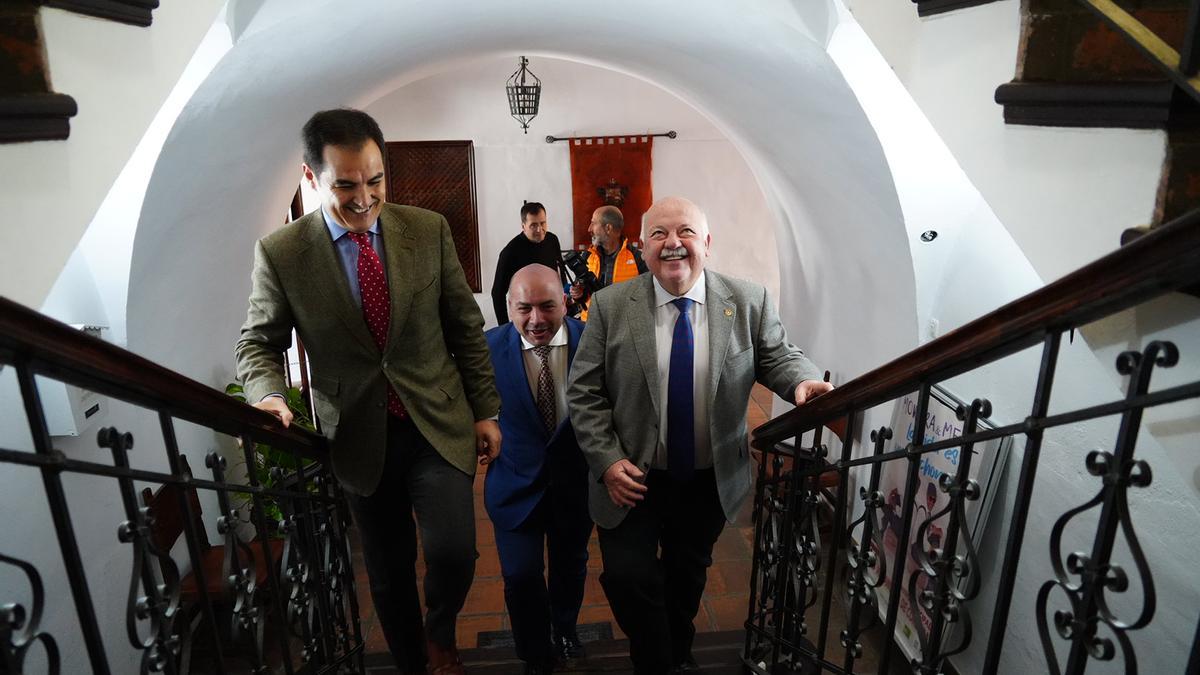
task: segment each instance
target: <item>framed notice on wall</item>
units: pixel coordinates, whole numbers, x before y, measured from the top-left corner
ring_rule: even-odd
[[[477,208],[472,141],[416,141],[412,142],[387,142],[387,198],[389,202],[420,207],[442,214],[448,221],[457,253],[469,286],[476,293],[482,293]]]
[[[922,523],[945,509],[950,497],[939,488],[938,482],[943,474],[956,475],[963,448],[956,446],[922,455],[916,493],[907,497],[915,502],[907,550],[897,551],[901,533],[904,493],[909,463],[905,461],[892,461],[882,464],[879,487],[884,503],[879,519],[888,575],[877,591],[880,620],[884,622],[894,575],[900,559],[903,579],[894,639],[910,659],[920,657],[920,641],[915,622],[921,620],[927,635],[933,619],[922,608],[913,606],[908,593],[909,586],[914,577],[918,593],[928,578],[920,569],[916,557],[921,549],[940,549],[950,517],[948,512],[934,518],[921,533]],[[911,394],[897,401],[891,421],[893,437],[887,451],[904,450],[920,431],[926,444],[962,436],[964,424],[956,417],[956,410],[962,402],[943,388],[935,386],[931,392],[926,420],[918,426],[915,419],[917,394]],[[974,444],[968,477],[980,486],[980,499],[966,502],[966,528],[977,548],[1012,441],[1011,436]],[[989,420],[980,420],[979,429],[993,428]],[[960,538],[959,553],[965,551]]]

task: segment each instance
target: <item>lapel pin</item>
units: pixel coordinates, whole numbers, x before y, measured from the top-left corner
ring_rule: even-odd
[[[733,315],[733,310],[727,307],[724,311],[725,316],[730,317],[734,316]]]

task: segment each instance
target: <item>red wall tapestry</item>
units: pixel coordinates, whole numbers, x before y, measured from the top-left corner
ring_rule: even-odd
[[[610,137],[578,138],[569,140],[572,182],[574,243],[576,248],[591,245],[588,229],[593,211],[600,206],[611,203],[621,209],[625,222],[624,233],[627,239],[638,241],[640,237],[641,217],[653,202],[651,179],[653,138],[649,136],[620,136]]]

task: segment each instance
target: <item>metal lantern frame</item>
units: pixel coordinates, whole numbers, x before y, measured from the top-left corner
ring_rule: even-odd
[[[522,55],[519,59],[519,67],[508,79],[506,83],[506,89],[511,116],[520,123],[524,133],[528,133],[529,123],[538,113],[542,86],[540,79],[528,69],[528,59]]]

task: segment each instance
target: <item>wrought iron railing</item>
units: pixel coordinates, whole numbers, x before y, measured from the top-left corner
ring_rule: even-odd
[[[856,672],[868,630],[879,632],[878,674],[890,673],[895,649],[889,648],[903,602],[916,618],[912,672],[943,673],[949,657],[986,638],[982,673],[998,673],[1013,601],[1032,603],[1045,660],[1028,671],[1082,674],[1090,661],[1122,661],[1126,673],[1137,672],[1138,658],[1128,635],[1151,624],[1157,610],[1153,565],[1139,545],[1128,502],[1153,480],[1148,463],[1134,452],[1144,409],[1200,397],[1200,379],[1150,391],[1151,373],[1176,365],[1181,356],[1173,343],[1156,341],[1120,355],[1115,368],[1128,381],[1125,398],[1052,415],[1049,408],[1063,334],[1176,289],[1200,284],[1200,209],[1075,272],[974,321],[757,428],[752,444],[761,452],[754,515],[756,533],[744,662],[757,673]],[[1119,416],[1120,424],[1112,450],[1079,454],[1097,489],[1094,497],[1060,515],[1050,531],[1051,578],[1040,579],[1036,597],[1013,597],[1045,431],[1106,416]],[[959,407],[954,430],[930,443],[923,432],[888,448],[893,430],[884,425],[870,432],[871,446],[856,449],[863,412],[909,395],[916,432],[921,432],[941,382],[1041,344],[1041,359],[1029,415],[1019,422],[991,427],[981,425],[992,407],[983,398]],[[976,536],[966,524],[980,497],[980,483],[971,478],[972,462],[982,460],[981,445],[1024,436],[1024,453],[1008,480],[1016,481],[1015,498],[1004,518],[1009,528],[995,582],[994,605],[978,600],[981,577]],[[925,518],[916,517],[917,486],[930,456],[954,451],[959,463],[931,486]],[[1093,533],[1089,551],[1064,551],[1063,530],[1068,525]],[[1200,626],[1189,653],[1180,654],[1176,672],[1200,673]],[[886,494],[880,488],[881,471],[899,467],[902,489]],[[818,522],[823,500],[832,502],[832,528],[822,544]],[[971,613],[993,615],[988,635],[971,632]],[[829,458],[825,438],[844,423],[840,452]],[[1113,559],[1118,532],[1134,564],[1128,569]],[[837,492],[822,494],[821,481],[837,475]],[[857,495],[847,494],[852,468],[861,487]],[[1193,606],[1181,612],[1191,622],[1199,610]],[[1176,524],[1194,536],[1196,523]],[[846,601],[833,608],[835,588]],[[914,569],[899,561],[911,552]],[[1095,524],[1079,522],[1085,511]]]
[[[0,541],[0,568],[15,569],[28,586],[20,591],[28,606],[0,596],[0,674],[23,674],[30,651],[37,647],[51,674],[60,672],[64,649],[84,650],[93,673],[106,675],[114,670],[102,638],[102,625],[125,625],[130,648],[140,652],[140,672],[179,673],[185,666],[193,619],[211,637],[204,672],[362,672],[363,646],[347,531],[349,519],[341,489],[327,468],[327,447],[321,436],[295,428],[280,430],[272,417],[208,387],[0,297],[0,367],[15,369],[34,452],[0,448],[0,469],[17,464],[39,470],[79,627],[79,635],[50,635],[40,624],[48,600],[39,570],[22,556],[23,541]],[[170,472],[141,470],[130,466],[131,435],[110,427],[99,431],[98,444],[111,451],[112,463],[72,459],[54,447],[35,376],[47,377],[155,412]],[[70,474],[116,479],[125,520],[113,523],[113,541],[132,546],[132,569],[114,576],[130,578],[128,600],[121,616],[99,615],[83,559],[106,552],[81,549],[71,509],[90,506],[68,498],[63,479]],[[225,458],[211,451],[204,460],[211,478],[191,474],[175,433],[176,419],[237,438],[247,467],[254,467],[256,442],[291,453],[290,465],[266,467],[271,478],[265,485],[251,469],[244,483],[227,479]],[[168,551],[156,544],[156,529],[167,507],[176,507],[195,580],[189,586],[192,603],[182,603],[181,576]],[[196,490],[215,492],[221,513],[216,523],[225,548],[218,579],[206,578],[205,559],[212,554],[197,513]],[[153,509],[140,502],[135,483],[177,487]],[[249,544],[242,543],[236,534],[240,500],[259,536]],[[30,504],[9,504],[0,493],[4,516],[30,511]],[[267,506],[281,518],[268,517]]]

